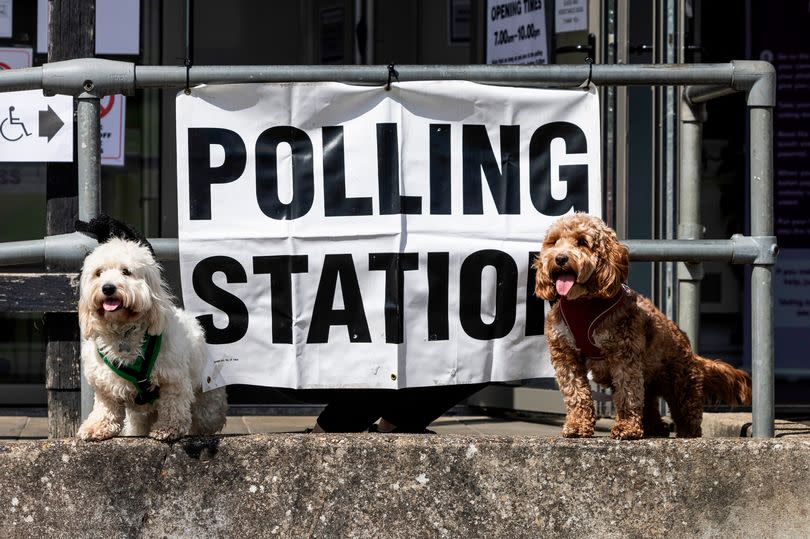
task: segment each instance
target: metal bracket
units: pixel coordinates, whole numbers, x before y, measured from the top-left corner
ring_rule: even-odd
[[[738,234],[734,234],[731,239],[734,245],[734,252],[731,262],[736,264],[743,263],[750,263],[756,265],[774,265],[779,250],[775,236],[745,236]],[[740,256],[747,255],[746,260],[738,260],[738,253]],[[751,256],[755,257],[750,261]]]
[[[46,265],[50,267],[54,267],[66,270],[79,271],[84,259],[98,244],[96,239],[81,233],[75,232],[73,233],[48,236],[44,238],[44,256]]]
[[[774,107],[776,98],[776,71],[771,63],[763,61],[732,61],[733,69],[732,85],[734,89],[748,92],[747,103],[749,107]]]
[[[78,96],[83,93],[91,93],[100,97],[107,95],[121,94],[132,95],[135,90],[135,63],[93,58],[83,58],[43,64],[42,69],[42,88],[46,95],[61,94]]]

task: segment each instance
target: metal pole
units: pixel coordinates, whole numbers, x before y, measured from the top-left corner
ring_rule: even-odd
[[[589,78],[588,65],[398,65],[399,81],[436,80],[464,80],[483,83],[509,85],[578,86]],[[236,83],[333,81],[357,84],[384,85],[387,80],[387,67],[382,65],[306,66],[287,65],[269,66],[198,66],[189,69],[189,84],[225,84]],[[735,63],[719,64],[674,64],[592,65],[591,81],[597,85],[732,85],[737,83]],[[186,68],[182,66],[135,66],[135,88],[183,88],[186,83]],[[53,78],[46,72],[43,76],[44,84],[62,85],[65,81]],[[109,84],[121,85],[121,81],[115,80]]]
[[[771,247],[771,241],[759,241],[748,236],[735,235],[729,240],[625,240],[621,241],[630,249],[630,260],[635,261],[683,261],[694,263],[702,261],[723,262],[735,264],[751,264],[763,258]],[[78,271],[84,258],[97,244],[95,240],[79,233],[49,236],[42,240],[29,240],[0,243],[0,267],[20,264],[37,265],[47,265],[56,264],[71,271]],[[149,238],[158,258],[163,262],[173,262],[178,260],[178,240],[174,238]]]
[[[768,438],[774,436],[774,367],[773,298],[772,275],[773,263],[762,264],[754,262],[751,274],[751,347],[753,386],[753,437]],[[773,106],[749,106],[751,213],[751,236],[767,237],[773,235],[773,166],[772,143],[773,127],[772,122]]]
[[[628,238],[628,224],[629,214],[628,208],[629,190],[628,163],[629,113],[628,87],[623,86],[616,86],[615,115],[615,174],[616,180],[615,193],[615,228],[620,238]],[[615,16],[616,42],[616,63],[621,64],[629,64],[629,0],[617,0],[615,4],[616,8]]]
[[[702,124],[705,119],[705,106],[690,103],[684,91],[681,101],[681,146],[678,203],[679,220],[678,229],[678,239],[701,239],[703,234],[703,227],[700,223],[701,144],[702,140]],[[700,282],[704,274],[702,263],[680,262],[677,269],[678,285],[678,325],[687,334],[695,351],[698,349],[699,341]]]
[[[78,195],[79,219],[87,221],[98,215],[100,210],[100,98],[88,92],[92,90],[92,85],[88,83],[85,93],[80,94],[77,99],[78,149],[78,173],[79,191]],[[93,392],[84,376],[82,367],[81,386],[81,420],[86,419],[93,407]]]
[[[79,219],[86,221],[98,215],[100,211],[100,122],[99,109],[100,101],[99,97],[88,93],[84,93],[78,96],[77,111],[78,135],[78,166],[79,188],[78,200],[79,210]]]
[[[702,99],[718,96],[719,87],[748,92],[761,79],[769,64],[757,61],[734,61],[720,64],[633,64],[593,65],[591,69],[586,65],[397,65],[400,81],[433,80],[462,80],[491,84],[531,86],[579,86],[589,78],[596,85],[623,85],[666,86],[677,85],[698,86],[697,95],[707,85],[712,95],[700,95]],[[42,88],[47,93],[81,95],[83,81],[92,80],[95,87],[94,93],[100,96],[128,92],[145,88],[182,88],[186,86],[186,66],[137,66],[132,63],[94,58],[52,62],[39,67],[0,71],[0,91]],[[189,84],[217,84],[330,81],[357,84],[384,85],[387,80],[387,65],[356,65],[334,66],[306,65],[277,65],[273,66],[194,66],[189,71]]]
[[[662,131],[663,169],[662,185],[664,198],[662,202],[662,239],[672,240],[676,237],[675,222],[675,203],[677,184],[676,170],[677,148],[677,114],[678,110],[677,89],[673,86],[668,86],[662,89],[663,110],[662,115],[663,127]],[[664,39],[662,44],[665,63],[674,64],[678,61],[677,52],[680,47],[680,36],[677,26],[677,10],[678,0],[665,0],[664,5]],[[670,319],[675,319],[674,305],[675,301],[675,268],[673,263],[663,263],[662,267],[663,281],[663,292],[660,306]]]

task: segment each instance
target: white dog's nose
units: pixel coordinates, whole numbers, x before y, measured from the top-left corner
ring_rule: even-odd
[[[116,291],[116,286],[112,284],[108,283],[102,286],[102,291],[104,295],[109,296],[113,295]]]

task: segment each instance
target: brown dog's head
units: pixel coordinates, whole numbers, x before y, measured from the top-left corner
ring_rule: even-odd
[[[605,225],[602,220],[584,213],[576,214],[559,218],[549,229],[544,239],[540,253],[534,260],[533,267],[536,271],[535,296],[547,300],[553,300],[560,296],[572,300],[582,297],[611,297],[618,292],[622,284],[626,281],[629,267],[628,249],[619,242],[614,231]]]

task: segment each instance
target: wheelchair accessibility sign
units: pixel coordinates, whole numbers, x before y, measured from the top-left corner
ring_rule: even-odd
[[[40,89],[28,91],[0,93],[0,162],[70,162],[73,158],[73,97],[61,95],[45,97]]]

